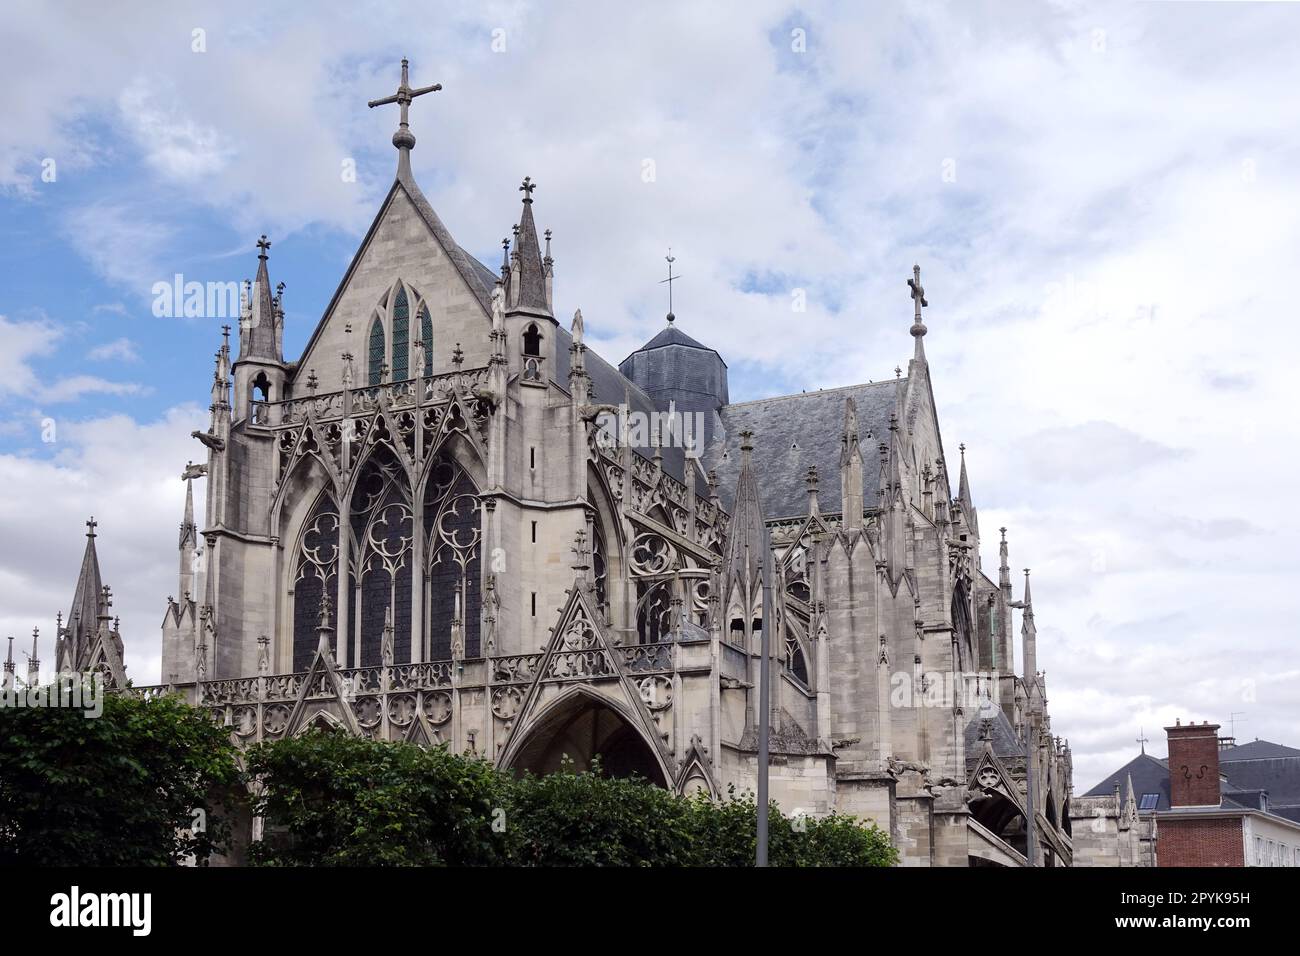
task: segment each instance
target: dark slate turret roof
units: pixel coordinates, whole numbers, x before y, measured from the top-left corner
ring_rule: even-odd
[[[635,352],[644,352],[659,348],[675,345],[707,351],[718,354],[715,350],[703,345],[682,331],[674,323],[667,326]]]
[[[705,467],[717,470],[723,505],[729,509],[740,466],[740,433],[747,429],[754,433],[753,463],[762,499],[763,511],[768,521],[806,514],[808,497],[805,479],[809,466],[816,466],[819,478],[818,503],[823,512],[838,513],[842,507],[840,457],[846,398],[852,397],[856,405],[863,460],[864,506],[874,508],[879,500],[879,441],[889,439],[889,415],[894,411],[899,387],[906,379],[891,379],[884,382],[817,391],[728,405],[719,411],[724,431],[705,454]]]

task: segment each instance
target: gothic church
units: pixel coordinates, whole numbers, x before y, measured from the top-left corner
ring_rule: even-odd
[[[1044,676],[1037,672],[1030,582],[1015,599],[1004,529],[996,581],[980,570],[981,530],[963,455],[954,478],[941,439],[926,355],[920,268],[911,276],[913,355],[902,375],[868,384],[732,404],[723,357],[683,332],[675,320],[616,368],[587,347],[580,311],[567,327],[558,320],[549,232],[539,237],[530,180],[499,270],[488,268],[459,246],[412,178],[407,108],[414,96],[403,67],[399,103],[398,174],[317,327],[296,361],[283,356],[283,313],[264,236],[233,352],[228,330],[216,358],[207,431],[194,433],[208,457],[182,477],[208,481],[201,525],[189,490],[179,538],[179,584],[162,621],[162,686],[129,693],[179,692],[224,723],[241,746],[319,727],[476,753],[509,770],[548,772],[567,759],[684,793],[755,788],[760,633],[770,632],[771,796],[786,813],[846,812],[874,820],[892,836],[906,865],[1071,865],[1071,751],[1050,729]],[[121,645],[99,577],[92,527],[74,604],[59,634],[60,668],[98,671],[126,691]],[[690,454],[669,427],[614,443],[598,440],[602,417],[633,412],[664,423],[668,412],[700,413],[705,424],[701,455]],[[1014,669],[1014,609],[1022,610],[1022,674]]]

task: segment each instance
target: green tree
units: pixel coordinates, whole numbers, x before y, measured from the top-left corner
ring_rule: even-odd
[[[261,744],[249,750],[248,769],[263,785],[255,808],[266,820],[266,838],[252,849],[254,861],[265,864],[333,866],[362,865],[476,865],[508,862],[507,837],[501,826],[508,781],[484,761],[453,756],[441,748],[427,750],[408,743],[372,741],[333,731],[315,731],[296,737]]]
[[[214,724],[210,716],[173,697],[146,699],[107,694],[100,717],[87,717],[83,710],[65,707],[0,707],[0,863],[30,865],[173,865],[192,855],[200,864],[224,846],[230,832],[220,801],[238,787],[238,771],[228,731]]]

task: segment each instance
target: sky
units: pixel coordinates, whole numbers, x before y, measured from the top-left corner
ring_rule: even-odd
[[[394,177],[395,107],[365,108],[396,88],[399,58],[410,57],[412,86],[444,85],[411,105],[414,176],[459,243],[494,268],[519,207],[518,183],[531,175],[539,227],[553,229],[557,315],[581,308],[592,347],[615,363],[663,327],[667,249],[675,256],[674,308],[680,328],[725,356],[734,401],[887,378],[911,356],[910,267],[919,262],[928,299],[926,348],[946,444],[963,442],[982,531],[982,568],[996,577],[998,527],[1007,526],[1013,568],[1029,567],[1053,732],[1070,740],[1079,794],[1136,754],[1140,734],[1159,756],[1174,719],[1218,722],[1238,735],[1300,745],[1300,654],[1297,650],[1294,370],[1298,336],[1287,276],[1300,275],[1300,59],[1293,55],[1300,5],[1159,3],[607,4],[427,3],[261,4],[42,5],[18,0],[0,13],[0,582],[0,635],[15,635],[20,673],[36,625],[42,662],[53,663],[54,613],[67,612],[92,513],[101,566],[121,619],[129,674],[139,685],[158,681],[164,601],[176,591],[184,465],[206,454],[189,432],[203,427],[221,319],[155,316],[154,283],[251,279],[259,234],[271,237],[271,280],[285,282],[286,355],[300,353]]]

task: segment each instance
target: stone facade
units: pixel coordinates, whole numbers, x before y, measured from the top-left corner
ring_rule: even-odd
[[[755,789],[762,636],[769,638],[772,797],[786,813],[846,812],[876,821],[892,836],[907,866],[1023,865],[1072,863],[1070,749],[1051,733],[1028,586],[1014,599],[1004,529],[996,581],[980,571],[981,533],[963,453],[954,477],[942,443],[925,350],[919,268],[912,275],[914,357],[885,382],[732,405],[720,356],[670,325],[618,371],[586,346],[581,312],[566,329],[555,318],[551,240],[537,236],[531,183],[525,180],[521,216],[498,274],[458,247],[414,182],[403,145],[396,180],[299,360],[281,355],[283,315],[263,247],[233,356],[228,334],[216,359],[205,460],[185,473],[208,482],[202,528],[188,507],[181,533],[179,598],[169,600],[163,627],[163,688],[177,689],[225,723],[241,745],[324,726],[478,753],[516,772],[592,762],[684,793]],[[1013,667],[1013,610],[1022,610],[1025,674]],[[704,415],[703,442],[673,413]]]

